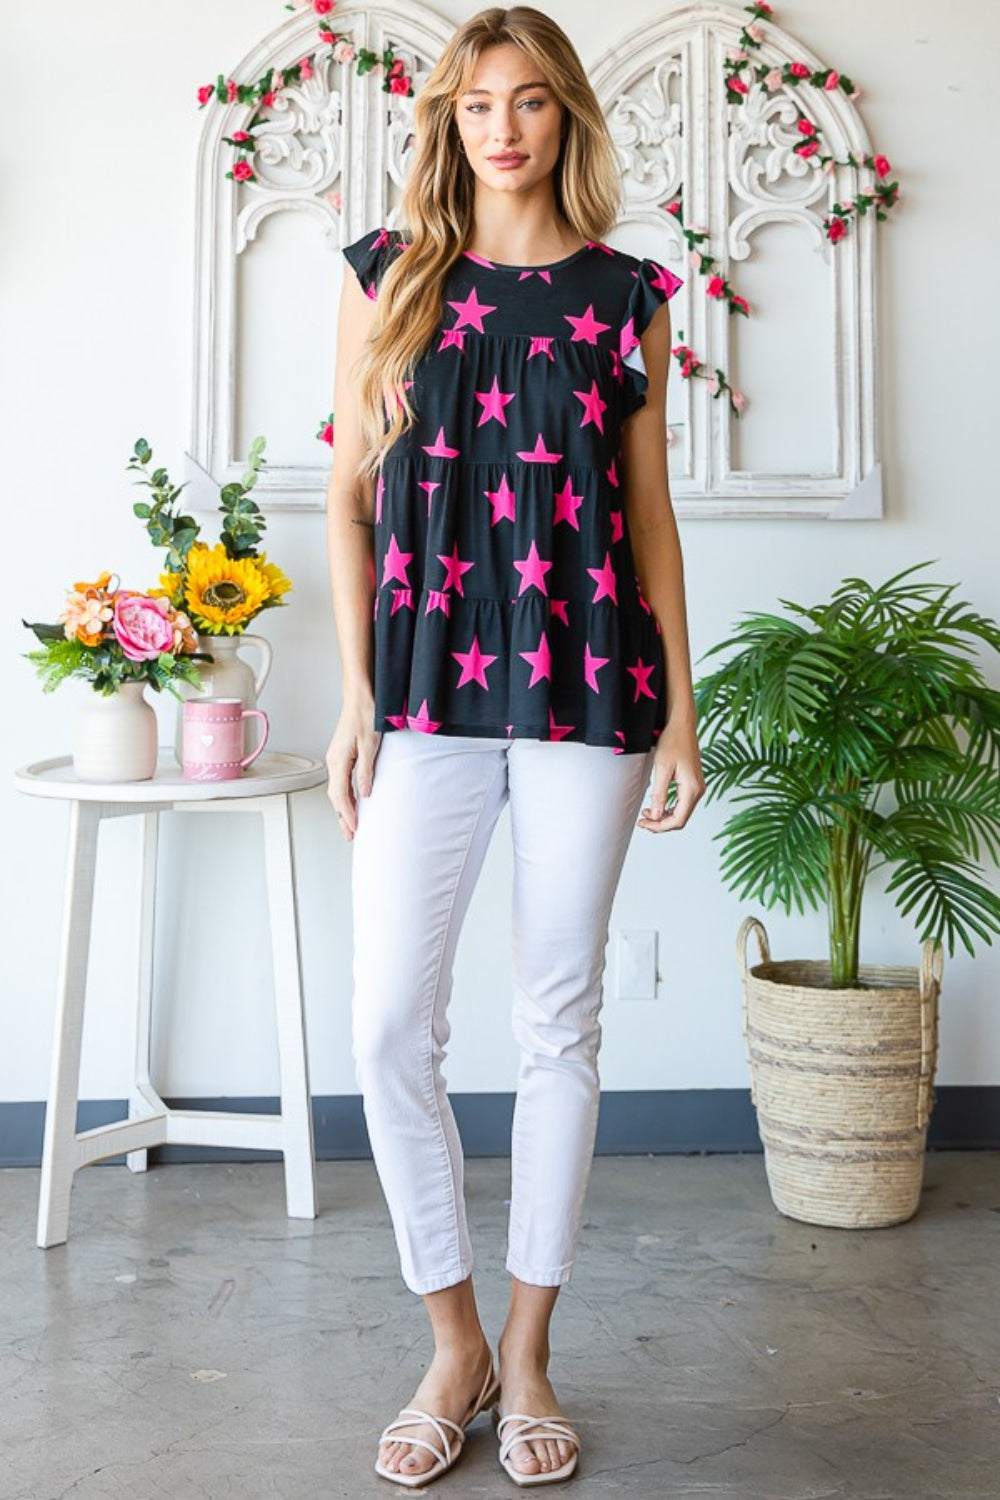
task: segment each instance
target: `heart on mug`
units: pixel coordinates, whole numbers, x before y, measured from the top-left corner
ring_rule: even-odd
[[[204,733],[200,736],[201,744],[205,746],[211,746],[214,742],[214,734],[208,733]]]

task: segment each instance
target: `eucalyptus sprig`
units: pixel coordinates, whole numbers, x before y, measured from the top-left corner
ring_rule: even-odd
[[[153,503],[136,502],[133,507],[134,515],[145,521],[147,531],[154,545],[167,547],[167,567],[174,572],[183,572],[189,552],[202,528],[192,516],[179,512],[179,497],[186,484],[174,486],[165,467],[149,471],[153,453],[147,441],[141,438],[136,441],[133,454],[125,469],[143,476],[137,483],[147,486],[154,496]],[[266,461],[262,455],[267,441],[260,435],[251,444],[248,457],[248,468],[241,480],[221,487],[219,507],[224,516],[221,527],[221,540],[228,557],[235,560],[258,555],[258,545],[266,528],[266,519],[250,494]]]

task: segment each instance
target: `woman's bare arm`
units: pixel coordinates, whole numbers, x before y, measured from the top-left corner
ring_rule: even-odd
[[[625,507],[636,572],[642,592],[660,626],[666,676],[667,720],[657,744],[650,809],[644,809],[639,825],[661,831],[683,826],[705,789],[696,736],[696,724],[681,547],[669,489],[666,434],[666,395],[671,343],[670,309],[665,302],[657,310],[640,340],[648,379],[645,404],[624,421],[622,432]],[[677,780],[678,797],[672,813],[663,812],[670,780]]]
[[[364,796],[370,792],[380,737],[374,730],[374,652],[373,611],[376,588],[374,555],[373,486],[371,479],[357,473],[363,449],[354,365],[373,325],[374,305],[350,270],[344,276],[339,312],[334,393],[335,434],[332,469],[327,492],[328,558],[342,671],[343,707],[327,756],[330,800],[342,817],[340,828],[349,841],[356,831],[356,802],[351,783],[351,772],[357,767],[357,791]]]

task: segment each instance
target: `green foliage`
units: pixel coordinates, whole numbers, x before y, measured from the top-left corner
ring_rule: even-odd
[[[155,546],[167,547],[166,566],[172,572],[183,573],[190,548],[199,537],[200,527],[194,517],[179,512],[179,497],[185,485],[173,486],[166,469],[161,467],[149,472],[153,452],[144,438],[139,438],[126,468],[143,476],[138,482],[152,491],[153,503],[136,502],[133,507],[134,514],[146,523],[146,529]],[[258,545],[266,528],[266,520],[250,493],[266,460],[262,456],[267,441],[260,436],[251,443],[247,471],[240,481],[222,486],[219,509],[223,512],[221,540],[228,557],[235,560],[259,555]]]
[[[787,911],[827,906],[833,984],[856,985],[862,896],[868,876],[884,866],[900,912],[913,918],[921,941],[929,938],[973,952],[972,933],[989,943],[1000,928],[1000,897],[983,882],[980,861],[1000,859],[1000,693],[988,687],[971,657],[981,645],[1000,651],[1000,626],[952,597],[956,586],[910,579],[928,561],[904,570],[876,588],[857,576],[845,579],[828,602],[807,607],[782,599],[792,617],[748,612],[732,637],[711,648],[705,656],[736,648],[727,663],[694,684],[707,800],[725,794],[745,806],[733,814],[716,837],[723,841],[722,874],[730,890]]]

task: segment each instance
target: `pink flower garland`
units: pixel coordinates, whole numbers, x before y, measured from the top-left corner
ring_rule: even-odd
[[[413,92],[412,78],[407,75],[403,60],[396,57],[390,44],[380,55],[365,47],[357,49],[344,37],[333,31],[326,19],[334,11],[335,0],[298,0],[284,7],[293,11],[307,9],[315,13],[319,23],[318,42],[330,46],[333,60],[342,65],[355,63],[359,76],[380,69],[384,70],[383,91],[392,95],[411,96]],[[203,108],[213,97],[223,104],[238,103],[257,107],[257,111],[272,107],[279,91],[286,86],[307,81],[313,77],[316,52],[283,70],[270,69],[254,84],[239,84],[219,73],[215,83],[201,86],[197,91],[198,105]],[[226,178],[238,182],[257,181],[251,160],[257,143],[249,130],[240,130],[222,138],[236,153],[232,168],[225,173]],[[256,111],[250,125],[264,123]]]

